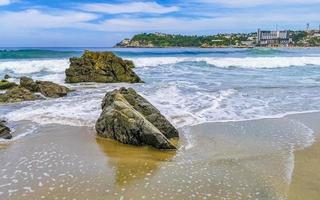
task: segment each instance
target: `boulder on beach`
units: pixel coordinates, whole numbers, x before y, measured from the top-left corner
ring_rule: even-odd
[[[4,121],[0,121],[0,138],[5,139],[11,139],[12,137],[10,128],[9,128],[6,126]]]
[[[0,103],[13,103],[25,101],[31,101],[39,99],[42,99],[37,95],[36,95],[29,90],[25,88],[20,86],[16,86],[7,90],[5,93],[1,94],[0,95]]]
[[[62,97],[67,95],[71,90],[68,88],[52,82],[46,81],[35,81],[32,79],[28,77],[21,77],[20,80],[20,86],[25,88],[33,92],[38,92],[42,94],[47,97],[54,98]]]
[[[126,144],[139,145],[149,145],[159,149],[177,149],[170,141],[169,138],[179,137],[178,132],[162,114],[145,99],[132,89],[121,88],[121,89],[108,92],[102,102],[102,112],[96,123],[95,127],[98,135],[104,137],[114,139]]]
[[[0,90],[4,90],[9,89],[13,87],[17,86],[17,84],[12,82],[10,82],[6,80],[1,80],[0,83]]]
[[[135,67],[132,61],[124,60],[111,52],[99,52],[85,51],[83,55],[79,57],[70,58],[70,67],[65,71],[66,75],[66,82],[69,83],[88,82],[111,83],[122,82],[137,83],[142,82],[141,80],[132,69]]]

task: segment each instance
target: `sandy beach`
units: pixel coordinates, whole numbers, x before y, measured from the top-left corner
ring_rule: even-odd
[[[93,129],[88,127],[78,127],[55,125],[49,125],[38,128],[37,133],[25,137],[24,139],[1,145],[0,159],[3,166],[0,172],[0,197],[4,199],[288,199],[316,199],[320,194],[317,190],[320,184],[317,168],[320,162],[318,142],[306,144],[311,136],[301,124],[307,122],[308,127],[319,130],[315,122],[319,119],[320,113],[295,115],[277,119],[269,119],[235,122],[208,123],[180,129],[182,137],[178,144],[180,148],[177,152],[169,151],[160,151],[147,147],[136,147],[97,137]],[[29,122],[21,122],[20,126]]]

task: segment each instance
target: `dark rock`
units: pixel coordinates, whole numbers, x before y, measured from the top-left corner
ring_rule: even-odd
[[[25,76],[23,77],[21,77],[20,80],[20,86],[25,88],[33,92],[37,92],[38,90],[38,85],[32,80],[34,79]]]
[[[0,83],[0,90],[10,89],[11,88],[16,86],[18,85],[12,82],[10,82],[6,80],[1,80]]]
[[[132,69],[134,65],[132,61],[123,60],[122,58],[118,57],[111,52],[97,52],[85,51],[81,57],[77,58],[70,58],[70,67],[65,71],[66,75],[66,83],[91,82],[109,83],[122,82],[137,83],[142,82]]]
[[[151,103],[138,94],[137,94],[135,90],[131,88],[126,89],[124,88],[119,89],[121,90],[116,90],[112,92],[106,94],[101,107],[105,107],[105,105],[109,105],[114,101],[114,97],[115,93],[120,93],[133,108],[140,113],[150,122],[158,129],[168,138],[170,139],[175,137],[179,137],[179,133],[178,132],[172,124],[162,115],[158,109],[154,107]]]
[[[0,138],[7,139],[11,139],[12,137],[13,136],[9,133],[11,132],[10,128],[9,128],[5,125],[3,121],[0,121]]]
[[[11,76],[7,74],[5,74],[4,79],[8,79],[12,77]]]
[[[0,103],[12,103],[26,101],[31,101],[36,100],[41,98],[39,96],[34,94],[29,90],[20,86],[16,86],[7,90],[5,93],[1,94],[0,95]]]
[[[47,81],[33,81],[33,79],[26,77],[21,77],[20,80],[20,86],[21,86],[28,89],[33,92],[39,92],[45,96],[47,97],[56,98],[60,97],[65,96],[71,91],[70,89],[64,86],[59,85],[55,83]]]
[[[177,149],[168,139],[169,138],[178,137],[178,131],[161,115],[159,111],[146,100],[138,94],[132,89],[121,88],[120,90],[116,90],[107,93],[103,101],[102,106],[103,110],[96,124],[96,128],[97,134],[103,137],[114,139],[126,144],[141,145],[150,145],[159,149]]]

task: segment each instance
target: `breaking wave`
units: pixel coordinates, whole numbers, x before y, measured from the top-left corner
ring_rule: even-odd
[[[53,60],[22,60],[16,61],[18,60],[12,61],[4,61],[0,62],[0,72],[5,72],[3,73],[10,72],[16,74],[26,74],[40,72],[50,72],[55,73],[64,72],[65,70],[69,65],[69,61],[66,59],[55,59]]]
[[[320,57],[256,57],[234,58],[225,58],[203,57],[142,57],[140,58],[133,58],[135,65],[139,67],[152,67],[160,65],[173,65],[178,63],[187,62],[204,62],[215,67],[226,68],[234,67],[245,68],[259,69],[260,68],[280,68],[296,66],[302,67],[305,66],[311,66],[320,65]]]

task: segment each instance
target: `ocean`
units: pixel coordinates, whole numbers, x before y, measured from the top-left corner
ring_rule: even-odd
[[[71,86],[76,92],[65,98],[23,103],[17,110],[6,109],[4,105],[0,110],[1,116],[10,121],[31,119],[38,124],[56,123],[67,125],[88,125],[93,126],[100,112],[100,103],[106,91],[122,86],[133,87],[149,100],[161,111],[178,127],[208,122],[233,121],[280,117],[288,114],[304,112],[312,112],[320,110],[320,49],[316,48],[308,49],[197,49],[190,48],[170,49],[124,49],[102,48],[50,48],[16,49],[0,49],[0,76],[8,74],[13,77],[12,81],[18,81],[19,76],[29,76],[35,79],[52,81],[63,85],[65,77],[64,71],[69,66],[69,57],[81,55],[84,49],[104,51],[112,51],[123,58],[133,60],[136,66],[135,72],[144,80],[146,84],[75,84]]]
[[[65,85],[76,90],[64,98],[0,105],[0,116],[13,131],[13,139],[9,141],[0,140],[0,159],[4,166],[0,171],[0,197],[15,199],[42,199],[42,197],[50,199],[144,199],[288,199],[289,195],[318,196],[318,190],[310,189],[319,187],[319,182],[314,182],[320,160],[316,153],[320,145],[316,142],[320,128],[318,123],[320,107],[320,48],[248,49],[197,49],[193,48],[147,49],[85,48],[5,48],[0,51],[0,77],[9,74],[11,81],[19,82],[19,77],[28,76],[38,80],[46,80]],[[159,109],[180,131],[179,149],[175,152],[163,152],[148,148],[125,145],[95,136],[94,125],[101,111],[101,103],[106,92],[120,87],[132,87]],[[69,58],[81,55],[85,49],[101,51],[111,51],[122,58],[132,60],[136,66],[134,70],[145,83],[132,84],[122,83],[107,84],[99,83],[64,84],[65,70],[69,65]],[[302,151],[312,146],[310,151]],[[305,162],[311,163],[300,166]]]

